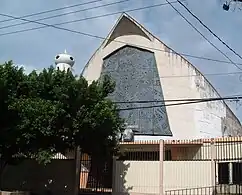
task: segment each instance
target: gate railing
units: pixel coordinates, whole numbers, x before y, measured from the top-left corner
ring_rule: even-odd
[[[82,155],[81,160],[80,187],[80,191],[105,192],[113,191],[122,193],[124,191],[128,193],[135,192],[158,193],[163,192],[167,194],[216,194],[230,194],[242,192],[240,185],[242,182],[242,136],[235,138],[221,138],[211,139],[164,141],[136,142],[130,143],[122,143],[120,148],[123,150],[123,154],[113,162],[111,158],[102,165],[98,160],[92,159],[86,155]],[[114,162],[116,163],[116,167],[111,164]]]
[[[110,192],[112,188],[112,159],[107,159],[104,161],[98,160],[100,159],[95,159],[90,156],[86,154],[82,154],[81,156],[80,167],[80,192]]]
[[[216,193],[216,187],[214,186],[210,186],[212,187],[208,187],[192,188],[179,189],[173,190],[165,191],[165,195],[210,195],[214,194],[215,195]]]
[[[242,186],[240,185],[229,185],[225,184],[227,185],[221,185],[206,187],[192,188],[180,189],[165,191],[165,195],[235,195],[242,194]]]

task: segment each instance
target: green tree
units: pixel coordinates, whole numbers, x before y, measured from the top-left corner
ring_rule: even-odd
[[[30,98],[39,98],[46,101],[47,100],[52,102],[52,104],[58,106],[61,111],[60,119],[56,125],[57,125],[54,129],[58,132],[58,136],[55,139],[57,143],[61,142],[60,146],[64,146],[70,148],[77,146],[80,146],[83,151],[95,155],[104,156],[116,152],[117,140],[117,135],[123,128],[123,121],[120,117],[115,105],[106,97],[113,92],[115,85],[108,76],[104,76],[101,80],[93,82],[89,85],[85,78],[75,76],[70,72],[55,71],[53,67],[48,68],[50,69],[45,69],[40,73],[33,72],[28,75],[28,90],[30,94],[26,95]],[[55,135],[57,133],[52,130]]]
[[[108,76],[104,76],[101,80],[93,82],[89,85],[87,81],[82,77],[76,77],[70,72],[55,71],[53,66],[38,73],[34,71],[28,75],[24,73],[23,69],[14,66],[11,61],[0,66],[0,94],[1,116],[0,142],[1,170],[3,170],[5,164],[15,161],[15,156],[31,157],[42,163],[50,162],[51,158],[55,153],[64,152],[68,149],[73,149],[79,145],[82,151],[96,157],[104,157],[114,154],[118,148],[118,140],[117,136],[123,129],[123,121],[119,116],[116,106],[107,97],[114,89],[115,85]]]

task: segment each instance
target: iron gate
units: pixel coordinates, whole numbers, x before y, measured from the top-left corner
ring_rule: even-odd
[[[84,155],[81,155],[80,180],[80,193],[83,194],[96,194],[100,193],[102,194],[106,193],[110,193],[112,189],[112,158],[103,160],[97,158],[93,158],[86,154],[82,154]]]

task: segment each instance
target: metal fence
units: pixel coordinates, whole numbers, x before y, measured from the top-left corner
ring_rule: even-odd
[[[215,193],[216,191],[216,187],[212,186],[213,187],[205,187],[185,189],[172,190],[168,191],[165,192],[165,195],[184,195],[182,194],[191,195],[202,195],[217,194]]]
[[[162,193],[169,194],[239,194],[242,192],[241,188],[242,184],[242,137],[233,138],[229,137],[226,138],[190,140],[160,141],[142,142],[122,143],[121,148],[123,152],[121,156],[115,161],[114,173],[113,190],[116,194],[133,193],[149,193],[158,194]]]
[[[121,143],[120,147],[121,151],[121,155],[116,158],[107,158],[104,160],[92,157],[86,154],[81,154],[80,161],[80,194],[104,194],[108,193],[119,194],[164,194],[169,195],[184,194],[188,195],[227,194],[242,194],[242,137],[232,138],[233,137],[225,138],[194,140],[158,141],[146,141]],[[53,178],[52,187],[57,191],[63,189],[71,191],[74,180],[74,169],[75,165],[74,158],[75,156],[73,152],[68,152],[64,154],[57,154],[51,164],[46,167],[41,167],[32,163],[19,165],[20,167],[10,167],[5,174],[6,189],[14,188],[13,183],[19,184],[22,180],[27,178],[29,182],[25,186],[29,185],[29,188],[37,183],[40,184],[49,178]],[[36,171],[29,172],[26,167],[38,170],[38,175],[42,182],[30,182],[35,180],[31,178]],[[21,175],[24,175],[23,179]]]
[[[229,138],[185,140],[148,141],[121,143],[121,155],[114,159],[107,159],[104,161],[92,158],[86,154],[82,154],[80,163],[81,167],[80,174],[80,190],[81,194],[86,193],[101,193],[126,194],[137,193],[148,194],[146,193],[158,194],[163,193],[168,195],[175,194],[185,194],[187,195],[196,194],[200,195],[205,194],[242,194],[242,137],[233,138]],[[63,158],[59,154],[56,158]]]
[[[173,190],[167,191],[166,190],[165,195],[201,195],[226,195],[233,195],[242,194],[242,187],[238,185],[233,186],[225,185],[218,185],[216,186],[206,187],[183,189]]]
[[[190,143],[183,142],[183,143],[173,145],[168,142],[165,146],[165,150],[171,151],[172,155],[171,159],[164,159],[168,161],[172,161],[177,166],[169,167],[174,169],[169,173],[173,176],[169,178],[177,184],[173,184],[173,189],[169,188],[166,190],[166,194],[238,194],[242,193],[241,189],[242,179],[242,144],[241,137],[229,138],[222,138],[207,140],[197,140]],[[164,185],[169,184],[166,177],[164,177]],[[178,161],[183,163],[175,163]],[[164,162],[164,166],[166,166],[166,162]],[[183,166],[179,167],[179,164]],[[184,184],[182,186],[178,184]]]
[[[93,158],[90,156],[86,154],[82,154],[81,156],[80,167],[80,193],[100,193],[111,192],[112,188],[112,158],[110,158],[103,160]]]

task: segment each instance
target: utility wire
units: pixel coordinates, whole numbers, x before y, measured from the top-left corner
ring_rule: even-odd
[[[75,20],[66,21],[61,23],[51,24],[39,23],[44,26],[32,28],[15,31],[0,34],[0,36],[4,36],[7,35],[20,33],[30,31],[37,30],[49,27],[55,28],[61,30],[63,30],[77,34],[80,34],[86,36],[103,40],[108,40],[108,39],[103,37],[91,34],[65,28],[59,27],[57,26],[67,24],[78,22],[90,19],[92,19],[109,16],[118,14],[126,12],[130,12],[142,10],[155,7],[167,5],[169,3],[163,3],[161,4],[157,4],[155,5],[138,8],[131,9],[123,11],[116,12],[100,15],[92,17],[79,19]],[[227,61],[209,58],[183,53],[178,53],[174,51],[170,51],[164,50],[157,48],[149,47],[135,44],[131,44],[123,41],[112,40],[112,41],[135,46],[135,47],[139,47],[167,53],[173,53],[188,57],[190,57],[196,59],[211,61],[216,62],[228,64],[231,64],[231,62]],[[17,19],[32,22],[31,20],[27,20],[20,17],[15,17],[10,15],[4,14],[0,14],[0,15],[14,19]],[[172,1],[174,2],[169,2],[171,3],[175,3],[178,1]],[[238,65],[242,65],[241,63],[237,63]],[[38,23],[39,24],[37,21],[32,23]]]
[[[95,9],[108,6],[125,2],[130,0],[124,0],[116,2],[115,2],[97,6],[74,11],[69,12],[62,14],[46,17],[35,20],[33,21],[40,21],[49,19],[63,16],[80,12],[85,11],[92,10],[90,9]],[[70,8],[82,5],[89,4],[101,1],[104,1],[102,0],[97,0],[89,2],[88,2],[65,7],[59,8],[52,10],[45,11],[33,14],[26,15],[20,17],[23,18],[38,15],[45,13],[51,12],[64,9]],[[241,74],[242,72],[234,72],[232,73],[221,73],[207,74],[203,74],[206,75],[218,76],[222,75]],[[180,4],[201,23],[205,26],[187,7],[179,0],[176,1]],[[0,27],[0,29],[2,29],[17,26],[29,23],[31,22],[23,22],[21,23],[16,24]],[[160,78],[165,78],[182,77],[187,77],[200,76],[198,75],[184,75],[180,76],[163,76]],[[16,20],[14,19],[10,19],[6,20],[0,21],[0,23],[3,22],[11,20]],[[220,39],[219,36],[218,39]],[[167,2],[166,4],[168,4]],[[206,28],[208,28],[207,26]],[[211,31],[210,29],[209,31]],[[214,36],[216,36],[215,34]]]
[[[209,102],[217,101],[219,100],[212,99],[210,100],[201,100],[186,102],[177,103],[167,104],[154,105],[148,106],[137,107],[123,108],[119,108],[116,110],[121,111],[133,110],[140,109],[156,108],[163,107],[176,106],[183,105],[187,105],[200,103]],[[237,97],[237,99],[242,99],[242,97]]]
[[[136,103],[158,103],[163,102],[161,103],[170,102],[182,102],[186,101],[187,102],[191,102],[196,101],[194,102],[201,101],[212,101],[229,100],[237,100],[242,99],[242,96],[240,95],[236,95],[238,96],[221,97],[215,98],[197,98],[193,99],[195,98],[189,99],[174,99],[162,100],[146,101],[125,101],[113,102],[119,104]]]
[[[180,78],[187,78],[194,77],[209,76],[226,76],[240,74],[239,80],[242,81],[242,71],[237,71],[239,72],[235,72],[221,73],[208,73],[202,74],[196,75],[198,74],[184,75],[169,75],[159,76],[159,78],[165,79]],[[93,80],[89,80],[87,81],[91,81]]]
[[[101,8],[109,6],[118,4],[123,3],[131,0],[120,0],[122,1],[118,1],[114,2],[101,5],[88,8],[78,10],[74,11],[72,11],[56,15],[50,16],[45,17],[34,20],[31,21],[33,22],[26,21],[28,22],[23,22],[15,24],[8,25],[0,27],[0,29],[4,29],[12,27],[14,27],[30,23],[38,21],[42,21],[45,20],[59,17],[68,15],[73,14],[79,13],[80,12],[87,11],[99,8]],[[20,17],[23,18],[25,17]]]
[[[242,74],[242,71],[239,71],[237,72],[220,73],[209,73],[201,74],[204,76],[225,76],[229,75]],[[193,74],[191,75],[175,75],[161,76],[158,78],[175,78],[190,77],[197,77],[202,76],[200,75]]]
[[[44,14],[53,12],[62,10],[75,7],[79,6],[86,5],[94,3],[104,1],[102,0],[95,0],[87,2],[86,2],[72,5],[58,8],[44,11],[30,14],[22,16],[21,17],[21,18],[25,18],[35,16]],[[15,20],[17,19],[12,19],[14,18],[10,19],[1,20],[0,23],[2,23]]]
[[[183,19],[198,33],[211,45],[218,51],[226,58],[236,67],[240,70],[242,70],[242,68],[241,68],[234,62],[222,51],[207,38],[189,21],[181,12],[177,9],[167,0],[166,0],[167,4],[168,2],[169,4]]]
[[[159,4],[158,4],[147,6],[142,7],[138,8],[130,9],[127,10],[114,12],[100,15],[89,17],[73,20],[71,20],[64,22],[53,24],[41,24],[45,26],[43,26],[34,28],[31,28],[20,30],[9,32],[4,33],[0,34],[0,36],[2,36],[6,35],[19,33],[24,32],[41,29],[43,28],[52,27],[49,25],[54,25],[58,26],[61,25],[74,23],[82,21],[90,20],[91,19],[95,19],[103,17],[112,16],[110,15],[115,15],[126,12],[131,12],[138,11],[146,9],[154,8],[156,7],[168,5],[168,3],[161,3]],[[38,21],[30,20],[25,19],[21,17],[17,17],[7,14],[0,14],[1,15],[5,17],[9,17],[15,20],[20,20],[25,21],[29,23],[29,22],[39,24]],[[174,2],[169,2],[172,3],[177,3],[177,1],[172,1]]]
[[[154,105],[148,106],[136,107],[126,108],[122,108],[116,109],[119,111],[124,111],[131,110],[142,109],[157,108],[162,107],[177,106],[181,105],[194,104],[201,103],[205,101],[193,101],[191,102],[184,102],[180,103],[166,104]]]
[[[213,73],[202,73],[194,74],[178,75],[167,75],[159,76],[159,78],[172,78],[187,77],[194,77],[209,76],[226,76],[231,75],[240,74],[241,80],[242,82],[242,71],[235,71],[233,72],[229,72]],[[116,71],[109,71],[109,73],[114,72]]]
[[[227,44],[217,35],[206,25],[193,13],[191,12],[193,11],[189,10],[187,6],[183,4],[180,0],[177,0],[179,4],[185,8],[187,12],[193,16],[200,24],[204,27],[215,37],[223,44],[231,51],[241,59],[242,59],[241,55],[240,55],[233,49]]]

